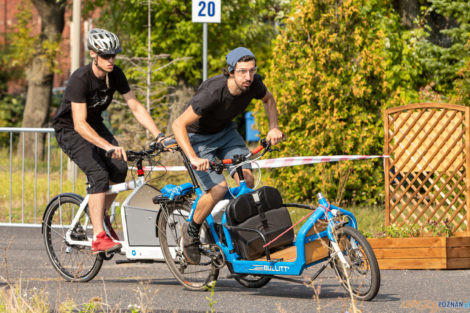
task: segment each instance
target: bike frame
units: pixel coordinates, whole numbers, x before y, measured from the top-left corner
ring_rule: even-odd
[[[122,246],[120,254],[125,254],[127,259],[132,260],[164,260],[159,244],[144,245],[136,244],[131,244],[129,236],[130,234],[129,226],[126,216],[130,215],[126,212],[132,208],[130,202],[141,190],[147,186],[141,164],[138,164],[138,176],[135,180],[124,182],[119,184],[111,185],[107,193],[105,194],[117,194],[124,191],[133,190],[125,199],[121,207],[121,217],[124,237],[124,241],[119,241]],[[83,200],[68,230],[67,230],[65,239],[68,245],[72,245],[91,246],[92,238],[88,238],[87,242],[74,240],[71,238],[72,231],[79,221],[80,217],[87,208],[89,200],[89,194],[87,194]],[[84,227],[89,227],[90,223],[89,215],[86,215],[86,219]],[[153,225],[153,230],[155,226],[157,214],[155,214],[155,222]],[[113,207],[111,215],[114,215],[115,207]],[[154,213],[154,209],[149,208]]]
[[[230,231],[226,227],[227,219],[225,211],[222,217],[222,222],[223,232],[226,239],[226,244],[221,241],[215,228],[215,221],[210,213],[206,220],[209,230],[215,242],[220,248],[225,257],[225,260],[230,263],[235,274],[276,275],[301,275],[304,269],[325,261],[332,256],[331,255],[306,265],[305,249],[305,245],[315,240],[320,240],[323,238],[328,238],[334,250],[333,255],[337,255],[343,264],[348,268],[349,266],[334,237],[334,228],[338,225],[349,225],[357,230],[357,222],[353,214],[346,210],[330,204],[321,194],[318,194],[319,206],[316,208],[310,206],[295,204],[285,204],[286,207],[299,207],[307,209],[314,210],[313,214],[304,222],[297,235],[295,242],[291,243],[296,247],[297,256],[294,262],[285,262],[281,260],[269,260],[269,251],[267,251],[267,260],[242,260],[233,247]],[[188,222],[192,221],[193,216],[198,202],[203,193],[194,175],[192,166],[183,152],[182,154],[184,163],[189,173],[197,196],[192,205],[190,213],[187,219]],[[226,198],[236,197],[254,191],[246,185],[241,167],[237,167],[237,173],[241,179],[238,187],[230,188],[230,192],[227,192]],[[328,225],[326,230],[309,236],[307,234],[321,218],[328,221]],[[334,218],[339,214],[348,217],[348,222],[339,224]],[[319,270],[318,275],[326,266]]]

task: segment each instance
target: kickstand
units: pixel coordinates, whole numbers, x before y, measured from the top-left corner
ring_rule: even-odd
[[[333,260],[333,258],[331,258],[327,261],[329,262],[324,263],[320,268],[307,282],[309,284],[311,284],[326,268]]]

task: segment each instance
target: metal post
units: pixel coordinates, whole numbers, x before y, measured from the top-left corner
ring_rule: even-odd
[[[80,41],[81,16],[81,0],[73,0],[73,5],[71,35],[71,73],[77,69],[80,65],[80,50],[81,46]]]
[[[80,40],[81,18],[81,0],[73,0],[72,24],[71,27],[71,64],[70,73],[72,74],[75,70],[79,68],[80,64],[80,56],[81,44]],[[73,162],[68,158],[67,169],[68,169],[67,174],[69,180],[73,179],[76,173],[71,171],[75,171],[75,167],[73,166]]]
[[[148,25],[148,29],[147,36],[148,34],[147,43],[148,47],[147,54],[147,85],[146,100],[147,110],[150,114],[151,107],[150,109],[150,97],[151,75],[151,1],[149,0],[147,1],[148,9],[148,20],[147,18]],[[147,135],[149,135],[149,133],[147,130]]]
[[[47,154],[47,202],[49,202],[50,198],[50,152],[51,154],[50,147],[51,143],[50,142],[50,133],[47,133]]]
[[[22,223],[24,223],[24,216],[25,194],[25,190],[24,186],[25,182],[25,142],[25,132],[23,132],[22,135]]]
[[[10,184],[9,189],[10,187],[9,200],[9,221],[11,224],[12,220],[12,146],[13,142],[12,138],[13,134],[14,133],[10,132]]]
[[[207,78],[207,47],[208,27],[207,23],[203,23],[203,80],[204,82]]]
[[[38,134],[36,131],[35,136],[35,159],[34,178],[34,223],[37,223],[37,188],[38,170],[37,166],[38,158]]]
[[[59,175],[60,179],[59,177],[60,183],[60,194],[64,191],[62,190],[63,182],[63,152],[61,151],[59,151],[60,159],[60,168]]]

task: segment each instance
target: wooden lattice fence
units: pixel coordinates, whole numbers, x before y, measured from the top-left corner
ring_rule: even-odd
[[[409,105],[386,110],[384,114],[385,138],[385,154],[390,156],[385,162],[386,210],[386,225],[394,224],[401,226],[405,224],[422,226],[431,223],[446,224],[451,226],[454,233],[470,237],[470,227],[469,197],[470,179],[468,171],[470,164],[470,108],[456,105],[431,103]]]

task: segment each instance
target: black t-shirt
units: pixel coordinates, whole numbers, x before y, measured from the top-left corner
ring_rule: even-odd
[[[257,99],[261,99],[266,95],[267,89],[262,80],[261,76],[256,73],[250,87],[240,95],[234,95],[230,94],[227,84],[227,77],[222,74],[213,77],[203,82],[187,106],[191,105],[195,113],[201,118],[187,127],[187,131],[192,133],[209,134],[215,133],[222,130],[238,115],[243,112],[250,103],[253,98]]]
[[[109,82],[109,89],[106,85],[105,79],[100,79],[96,77],[92,70],[92,63],[81,67],[74,72],[69,79],[65,90],[61,105],[53,121],[53,127],[57,130],[61,128],[74,129],[71,111],[71,102],[82,103],[86,103],[87,107],[87,122],[94,128],[102,124],[102,119],[101,114],[109,105],[113,99],[113,95],[116,90],[122,94],[129,92],[130,88],[127,80],[124,74],[120,68],[115,65],[112,72],[108,74]]]

